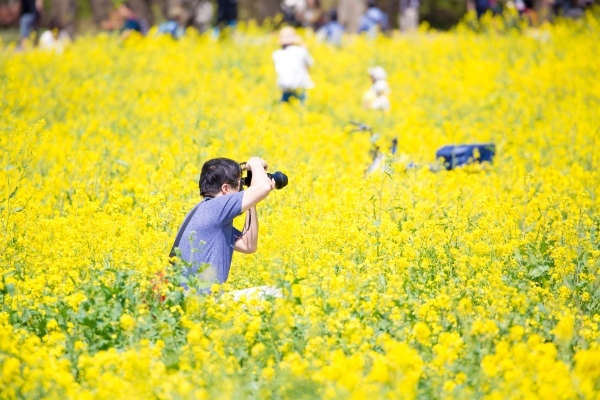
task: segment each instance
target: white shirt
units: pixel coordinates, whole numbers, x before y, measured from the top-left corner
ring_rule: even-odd
[[[280,89],[286,91],[314,88],[314,84],[311,79],[308,68],[313,65],[313,60],[306,48],[294,45],[290,45],[283,49],[276,50],[272,56],[274,62],[277,75],[277,83]]]
[[[364,108],[374,110],[378,110],[389,111],[391,107],[389,99],[387,95],[389,93],[389,89],[386,81],[378,81],[370,88],[364,93],[363,98],[363,104]],[[382,82],[385,84],[376,84]]]
[[[380,94],[375,98],[371,104],[371,109],[376,110],[378,110],[389,111],[391,106],[390,107],[390,102],[387,96],[386,95],[382,95]]]

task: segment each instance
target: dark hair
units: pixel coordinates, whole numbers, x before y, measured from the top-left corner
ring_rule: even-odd
[[[239,186],[241,175],[241,168],[239,164],[233,160],[226,158],[216,158],[205,162],[202,168],[199,181],[200,194],[202,197],[213,196],[219,193],[223,184],[228,184],[235,188],[239,188]]]
[[[338,19],[338,13],[336,9],[334,8],[329,11],[329,20],[332,21],[337,21]]]
[[[368,9],[369,8],[377,7],[377,0],[368,0],[367,5]]]

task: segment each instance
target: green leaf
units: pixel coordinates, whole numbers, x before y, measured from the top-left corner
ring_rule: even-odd
[[[9,295],[14,296],[15,290],[15,284],[11,283],[6,285],[5,284],[6,291]]]
[[[531,277],[536,278],[540,277],[546,273],[549,269],[549,267],[545,265],[540,265],[532,270],[529,274]]]

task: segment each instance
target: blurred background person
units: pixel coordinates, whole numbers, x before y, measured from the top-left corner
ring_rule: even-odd
[[[390,111],[390,104],[388,96],[391,92],[387,80],[387,74],[384,68],[380,66],[376,66],[368,69],[369,77],[371,81],[371,87],[363,94],[363,105],[364,109]]]
[[[279,41],[281,49],[275,51],[272,56],[277,76],[277,84],[282,93],[280,102],[289,102],[293,97],[299,100],[303,103],[306,98],[306,90],[314,87],[309,71],[314,62],[308,51],[302,44],[301,38],[293,27],[285,27],[280,30]]]
[[[317,36],[318,40],[322,41],[338,46],[342,46],[342,40],[344,32],[344,28],[338,21],[338,14],[336,9],[331,9],[328,14],[328,22],[322,27],[317,31]]]
[[[389,20],[387,14],[378,7],[376,0],[368,0],[367,5],[367,9],[360,20],[358,33],[366,33],[373,38],[378,32],[386,32],[389,27]]]
[[[40,49],[45,50],[49,50],[54,51],[58,53],[62,53],[67,44],[71,42],[71,39],[66,31],[61,27],[53,21],[50,24],[49,29],[45,30],[40,36],[38,45]]]
[[[121,35],[124,37],[128,36],[131,32],[136,31],[142,34],[146,33],[147,29],[144,29],[143,23],[132,9],[130,4],[124,1],[111,16],[110,19],[102,24],[103,29],[114,31],[120,31]]]
[[[419,0],[400,0],[399,15],[398,21],[400,30],[402,32],[409,32],[418,29],[419,21],[419,8],[420,4]]]
[[[370,94],[370,99],[365,105],[366,109],[374,110],[389,111],[390,109],[390,102],[388,96],[391,92],[389,85],[387,81],[381,80],[374,83],[369,90]]]
[[[214,6],[212,0],[167,0],[167,5],[168,17],[170,21],[175,21],[184,29],[191,26],[197,29],[201,34],[211,29],[214,15]],[[173,28],[174,24],[171,24],[171,28]],[[165,24],[164,29],[168,28]]]
[[[222,30],[227,29],[234,29],[237,23],[238,13],[238,0],[217,0],[217,18],[214,31],[215,36],[220,36]]]
[[[324,25],[324,14],[320,4],[320,0],[306,0],[305,6],[301,12],[299,12],[297,17],[302,27],[307,28],[311,28],[316,31],[322,26]]]
[[[19,49],[23,49],[27,40],[29,39],[34,30],[36,30],[40,19],[43,8],[43,4],[42,0],[21,0],[21,7],[19,20],[20,38],[18,46]]]
[[[299,27],[302,26],[301,16],[307,6],[306,0],[283,0],[281,3],[281,10],[283,14],[284,18],[284,22],[288,25],[295,27]]]
[[[578,18],[584,16],[584,10],[590,7],[592,1],[586,0],[554,0],[554,2],[549,5],[552,9],[554,15],[558,16],[562,16],[566,18]]]
[[[490,9],[490,4],[489,0],[475,0],[475,8],[478,20],[479,19]]]
[[[17,0],[0,0],[0,27],[6,27],[12,25],[18,25],[19,23],[21,8],[21,1]]]
[[[141,33],[146,34],[151,26],[155,25],[156,21],[153,10],[153,5],[152,0],[126,0],[127,6],[135,15],[140,24],[141,28]],[[167,10],[166,5],[163,9],[165,13]],[[163,15],[168,18],[167,14]]]
[[[191,25],[197,29],[201,34],[209,30],[211,25],[214,14],[214,8],[213,3],[209,0],[196,0],[191,9],[192,18]]]
[[[123,24],[121,28],[121,32],[136,31],[140,33],[145,34],[148,28],[144,29],[142,21],[138,16],[133,10],[129,3],[126,2],[121,4],[119,8],[119,12],[123,19]]]
[[[185,19],[186,15],[184,10],[180,7],[173,7],[169,12],[169,19],[158,26],[157,34],[167,34],[173,37],[174,39],[178,39],[184,36],[185,32],[185,26],[187,21]]]

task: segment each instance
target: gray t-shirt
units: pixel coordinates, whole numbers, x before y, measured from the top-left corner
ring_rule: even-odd
[[[203,281],[224,283],[227,279],[230,269],[234,245],[241,235],[240,231],[233,226],[233,219],[242,213],[242,204],[243,192],[232,193],[214,198],[206,198],[198,205],[195,213],[183,233],[179,246],[182,260],[190,263],[192,267],[183,272],[184,276],[189,276],[197,273]]]

